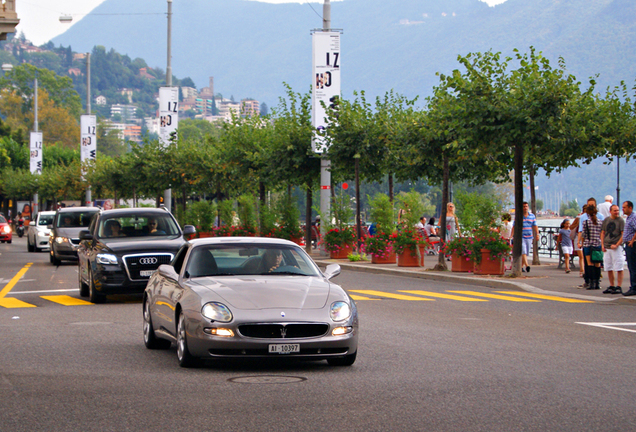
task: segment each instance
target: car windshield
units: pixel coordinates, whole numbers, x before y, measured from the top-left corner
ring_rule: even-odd
[[[97,232],[98,237],[103,238],[159,236],[176,236],[180,235],[180,230],[174,219],[168,214],[164,212],[161,214],[151,214],[145,213],[131,214],[109,217],[105,217],[100,220]]]
[[[38,225],[41,226],[45,226],[49,225],[53,223],[54,215],[50,214],[52,215],[40,215],[38,222]]]
[[[6,219],[1,215],[0,216],[0,223],[7,223]]]
[[[306,276],[319,276],[319,270],[313,261],[299,247],[277,244],[223,244],[216,245],[195,246],[190,254],[186,268],[186,274],[190,277],[223,276],[249,276],[262,275],[281,276],[285,275]]]
[[[58,213],[55,226],[59,228],[76,228],[89,227],[91,218],[98,211],[78,211],[76,212],[64,212]]]

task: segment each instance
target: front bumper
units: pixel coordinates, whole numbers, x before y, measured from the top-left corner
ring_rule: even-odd
[[[12,233],[0,233],[0,241],[12,241]]]
[[[105,265],[97,264],[93,271],[94,284],[97,291],[103,294],[138,294],[143,293],[147,285],[147,280],[137,281],[132,281],[128,278],[127,273],[120,265]]]
[[[49,241],[50,234],[46,234],[41,232],[36,233],[35,242],[35,246],[39,249],[49,249],[50,246]]]
[[[78,253],[77,253],[79,246],[75,244],[67,242],[57,243],[53,241],[52,245],[54,253],[56,258],[60,260],[67,260],[78,261]]]

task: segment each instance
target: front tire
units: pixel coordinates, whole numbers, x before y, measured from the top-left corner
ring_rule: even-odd
[[[95,286],[91,269],[89,267],[88,272],[88,278],[89,296],[89,300],[91,303],[98,304],[105,302],[105,296],[102,294],[97,292]]]
[[[193,357],[189,352],[187,344],[187,334],[186,329],[185,316],[183,312],[181,312],[179,318],[177,330],[177,355],[180,367],[188,368],[198,366],[199,362],[197,358]]]
[[[51,248],[50,255],[50,263],[56,266],[58,266],[62,263],[61,262],[58,258],[55,257],[55,253],[53,249],[54,248]]]
[[[327,360],[328,364],[332,366],[349,366],[353,365],[356,359],[357,354],[357,350],[355,353],[341,357],[335,358],[331,358]]]
[[[33,246],[28,238],[27,240],[27,248],[28,252],[34,252],[35,250],[34,244]]]
[[[78,269],[79,289],[79,293],[81,297],[88,297],[89,295],[89,288],[88,284],[84,283],[81,276],[81,266],[82,265],[78,264]]]

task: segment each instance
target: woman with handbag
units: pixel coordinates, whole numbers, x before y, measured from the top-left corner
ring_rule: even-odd
[[[583,222],[583,226],[580,228],[581,236],[579,240],[579,247],[582,247],[587,266],[585,269],[589,283],[588,290],[599,289],[600,287],[599,283],[601,272],[601,264],[603,261],[603,256],[601,238],[602,221],[597,216],[597,210],[595,205],[588,203],[586,211],[588,218]]]

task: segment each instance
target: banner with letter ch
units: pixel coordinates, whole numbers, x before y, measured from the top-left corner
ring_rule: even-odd
[[[321,153],[328,149],[324,138],[317,134],[322,131],[327,127],[326,116],[326,108],[332,105],[340,96],[341,89],[340,66],[340,31],[320,31],[316,30],[312,36],[313,59],[312,104],[312,121],[315,131],[312,141],[312,148],[314,152]]]
[[[42,152],[43,136],[42,132],[30,132],[30,172],[33,174],[41,174],[42,170]]]
[[[160,128],[159,139],[161,144],[165,146],[169,145],[173,136],[178,126],[178,111],[179,87],[161,87],[159,92],[160,98]]]

